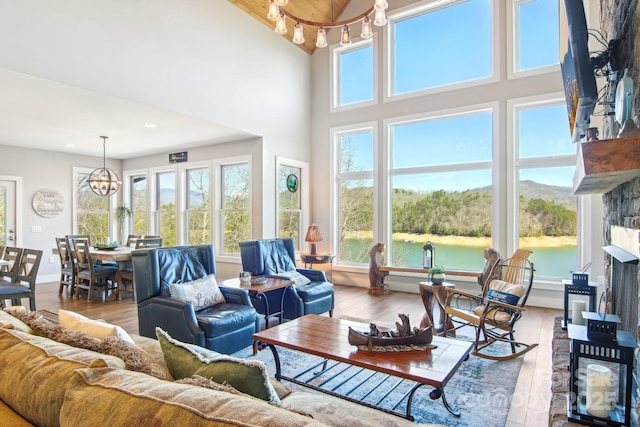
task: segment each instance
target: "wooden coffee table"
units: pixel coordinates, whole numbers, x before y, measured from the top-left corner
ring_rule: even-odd
[[[314,315],[307,315],[297,319],[257,333],[253,335],[254,339],[267,344],[273,353],[276,366],[276,378],[288,381],[311,388],[412,420],[411,411],[411,403],[416,390],[424,384],[435,388],[429,395],[434,400],[441,397],[445,408],[455,416],[461,415],[449,406],[444,393],[444,387],[467,357],[472,348],[472,343],[443,337],[433,337],[433,343],[437,348],[428,350],[399,352],[371,352],[360,350],[348,343],[348,325],[360,330],[369,330],[369,325],[358,322]],[[391,410],[374,405],[298,380],[296,376],[291,377],[283,375],[279,356],[276,345],[282,347],[386,374],[392,377],[415,382],[408,394],[406,413]],[[325,360],[323,369],[327,369]]]

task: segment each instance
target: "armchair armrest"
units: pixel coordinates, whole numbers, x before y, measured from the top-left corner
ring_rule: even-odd
[[[220,289],[227,302],[241,305],[245,305],[251,307],[253,306],[250,300],[248,291],[246,289],[230,287],[220,286]]]
[[[455,300],[459,300],[461,298],[465,298],[470,300],[474,302],[478,305],[482,303],[483,299],[479,295],[451,288],[446,288],[447,292],[447,297],[445,303],[445,307],[451,306],[451,301],[455,299]]]
[[[200,327],[196,318],[192,302],[175,299],[166,297],[158,296],[146,300],[139,303],[139,313],[146,312],[144,316],[139,316],[139,323],[140,335],[155,338],[155,327],[158,326],[167,332],[173,337],[178,340],[203,346],[205,345],[205,339],[204,332]]]
[[[320,270],[316,270],[300,268],[297,268],[296,271],[303,275],[312,281],[316,281],[325,282],[327,281],[324,271]]]

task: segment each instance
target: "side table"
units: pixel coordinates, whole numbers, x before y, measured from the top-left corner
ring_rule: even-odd
[[[320,254],[314,255],[301,253],[300,255],[301,261],[305,264],[305,268],[307,268],[307,264],[309,264],[312,270],[314,264],[329,264],[329,281],[332,282],[332,275],[333,259],[336,257],[332,254]]]
[[[445,332],[454,328],[451,322],[446,322],[445,309],[444,305],[447,298],[447,288],[455,289],[455,285],[451,283],[434,284],[429,281],[425,282],[419,282],[419,291],[426,311],[421,320],[420,324],[420,328],[425,328],[432,325],[435,331],[439,335],[446,335]],[[437,304],[439,311],[439,320],[438,324],[435,324],[433,313],[434,303]],[[444,322],[448,323],[446,326]]]

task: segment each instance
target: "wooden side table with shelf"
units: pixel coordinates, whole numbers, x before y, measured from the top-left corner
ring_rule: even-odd
[[[318,254],[314,255],[301,253],[300,256],[301,261],[304,263],[304,266],[306,269],[308,264],[312,270],[314,264],[329,264],[329,276],[328,280],[332,283],[332,276],[333,260],[336,256],[332,254]]]

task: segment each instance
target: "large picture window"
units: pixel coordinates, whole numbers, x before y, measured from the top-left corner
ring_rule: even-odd
[[[133,226],[129,228],[132,230],[132,234],[143,235],[148,234],[149,223],[148,218],[148,204],[147,181],[146,175],[135,175],[130,177],[130,187],[132,218],[131,218]]]
[[[187,190],[186,195],[187,219],[187,244],[194,245],[211,243],[211,226],[210,203],[210,176],[208,166],[201,168],[187,169],[186,174]]]
[[[516,30],[514,35],[516,39],[515,48],[515,71],[520,72],[559,64],[559,0],[513,0],[514,21],[516,25]]]
[[[336,185],[336,189],[338,196],[337,218],[338,230],[338,258],[340,263],[347,263],[364,264],[368,262],[368,251],[373,242],[374,218],[374,181],[373,177],[374,163],[374,135],[373,128],[364,128],[339,131],[335,133],[335,139],[338,169]]]
[[[177,218],[176,195],[176,173],[172,171],[156,173],[156,218],[157,216],[156,226],[159,234],[163,239],[163,246],[175,246],[177,241]]]
[[[492,229],[491,222],[492,188],[492,111],[482,111],[441,117],[396,122],[390,125],[390,143],[392,155],[391,182],[392,229],[391,254],[393,265],[422,267],[422,246],[427,242],[431,242],[437,246],[436,263],[444,265],[447,269],[481,269],[483,264],[483,249],[491,246]]]
[[[573,177],[576,161],[576,148],[566,130],[568,125],[565,104],[559,101],[541,104],[516,104],[514,107],[517,133],[517,171],[518,193],[515,198],[518,204],[518,247],[530,249],[534,252],[530,258],[535,264],[537,277],[568,277],[571,271],[576,271],[577,249],[577,197],[573,195]]]
[[[375,100],[374,69],[374,52],[372,40],[366,40],[352,44],[347,47],[338,47],[333,50],[333,58],[335,73],[333,96],[333,106],[336,108],[355,105],[365,105],[369,104]]]
[[[446,2],[434,2],[410,14],[398,16],[390,20],[390,45],[392,46],[390,95],[394,96],[488,78],[493,75],[492,42],[492,0],[453,0]]]
[[[302,169],[294,166],[280,165],[278,175],[278,219],[279,223],[278,232],[278,236],[284,238],[294,238],[294,247],[300,250],[300,240],[302,213],[302,200],[300,188],[301,175]]]

